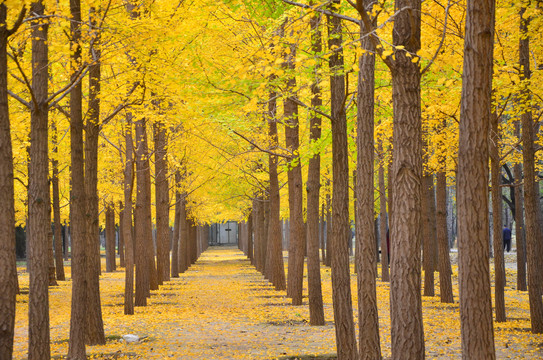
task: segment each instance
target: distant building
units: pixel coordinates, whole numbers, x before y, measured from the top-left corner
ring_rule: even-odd
[[[238,223],[234,221],[227,221],[226,223],[218,224],[219,223],[213,224],[210,227],[209,245],[233,245],[238,243]]]

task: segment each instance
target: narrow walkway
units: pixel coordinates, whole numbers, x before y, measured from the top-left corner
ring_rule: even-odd
[[[137,308],[134,316],[123,316],[122,295],[124,273],[105,274],[101,281],[105,329],[109,340],[106,346],[87,347],[87,355],[97,355],[102,358],[129,358],[156,359],[273,359],[287,356],[335,353],[334,325],[330,322],[324,327],[312,327],[308,325],[309,317],[306,298],[304,306],[291,306],[283,292],[274,291],[236,247],[211,247],[201,257],[186,273],[162,286],[160,290],[153,293],[146,308]],[[148,337],[137,343],[127,344],[118,337],[126,334],[134,334]],[[66,355],[66,344],[61,339],[59,349],[53,353]],[[65,340],[67,333],[62,335]]]

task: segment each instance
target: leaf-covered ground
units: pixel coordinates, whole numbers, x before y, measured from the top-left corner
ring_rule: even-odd
[[[92,358],[191,359],[259,359],[294,358],[298,356],[318,355],[324,359],[335,352],[335,337],[331,299],[330,269],[322,269],[326,324],[323,328],[308,326],[309,316],[306,297],[303,306],[291,306],[283,292],[274,291],[238,250],[233,248],[215,247],[202,254],[200,260],[187,271],[152,293],[148,307],[138,307],[134,316],[123,315],[124,272],[103,273],[100,283],[103,315],[107,345],[87,347],[87,354]],[[543,359],[543,336],[530,334],[529,315],[527,293],[515,291],[515,270],[507,269],[508,285],[506,289],[507,323],[495,324],[495,340],[498,359]],[[457,359],[461,357],[458,303],[447,305],[441,304],[438,297],[433,298],[423,297],[424,323],[427,359]],[[59,358],[67,354],[69,330],[71,283],[68,281],[50,289],[50,305],[52,356]],[[15,359],[25,359],[28,337],[27,303],[28,299],[28,276],[21,267],[19,272],[22,294],[17,297],[17,305]],[[382,350],[385,357],[390,357],[390,322],[388,284],[378,281],[378,294]],[[137,343],[125,343],[121,337],[126,334],[134,334],[145,338]],[[458,297],[456,271],[454,266],[455,301]],[[356,292],[353,291],[353,304],[356,304]],[[355,291],[356,281],[353,275],[352,286]]]

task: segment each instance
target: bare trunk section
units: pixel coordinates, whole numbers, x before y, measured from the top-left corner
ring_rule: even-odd
[[[126,117],[126,125],[125,142],[126,146],[125,155],[126,156],[124,172],[124,181],[123,185],[124,189],[124,211],[123,221],[121,225],[126,248],[125,288],[124,297],[124,315],[134,315],[134,239],[132,229],[133,206],[132,197],[132,193],[134,181],[133,148],[131,114]]]
[[[462,93],[459,133],[459,144],[457,190],[460,311],[463,359],[495,359],[495,354],[489,269],[488,178],[488,135],[491,113],[491,92],[493,57],[494,25],[494,12],[495,4],[493,0],[467,2],[465,33]]]
[[[146,137],[144,119],[141,119],[136,122],[136,177],[137,187],[135,217],[135,230],[136,270],[136,281],[135,306],[147,306],[147,297],[150,296],[150,263],[148,253],[151,249],[149,247],[149,239],[147,239],[146,213],[145,209],[146,205],[146,176],[145,169],[146,163],[145,159],[146,155],[146,148],[144,145],[144,138]]]
[[[319,202],[320,180],[320,153],[315,153],[309,160],[308,169],[307,188],[307,260],[308,282],[308,291],[310,319],[310,325],[324,325],[325,323],[323,306],[319,250]],[[321,15],[316,14],[310,19],[311,31],[312,52],[317,59],[322,50],[322,34],[320,29]],[[316,113],[312,113],[310,120],[310,142],[317,142],[321,137],[321,118]],[[312,95],[311,102],[311,106],[318,109],[322,104],[320,84],[320,78],[316,74],[311,89]],[[315,71],[320,68],[320,63],[317,63]]]
[[[7,59],[7,45],[8,37],[16,28],[9,30],[6,25],[7,11],[8,10],[4,2],[0,7],[0,231],[1,235],[0,240],[0,285],[0,315],[0,360],[12,360],[13,349],[16,305],[16,296],[18,288],[15,250],[15,223],[13,159],[8,102],[8,89],[7,76],[8,72]],[[20,16],[24,16],[24,9]]]
[[[422,200],[421,204],[422,212],[422,226],[423,256],[424,278],[424,296],[435,296],[434,275],[434,271],[435,267],[434,263],[435,243],[435,239],[432,235],[432,216],[436,216],[431,212],[431,202],[433,198],[432,194],[434,190],[433,185],[433,174],[425,173],[422,179]],[[424,152],[428,152],[427,145],[426,148]]]
[[[54,251],[56,271],[56,279],[60,281],[65,281],[65,275],[63,263],[62,238],[61,233],[60,210],[59,172],[58,167],[58,134],[55,121],[53,121],[51,125],[53,149],[52,150],[53,154],[51,162],[52,170],[52,175],[51,179],[52,187],[52,204],[54,228]]]
[[[106,272],[112,272],[116,270],[115,241],[116,241],[115,232],[115,220],[114,209],[113,204],[109,203],[106,206],[106,212],[105,217],[106,223],[105,227],[106,237]]]
[[[499,131],[498,124],[499,120],[497,114],[493,113],[490,119],[489,144],[489,152],[491,164],[491,190],[493,223],[492,231],[493,235],[495,280],[494,288],[495,310],[496,322],[502,322],[506,321],[504,290],[506,280],[505,275],[504,250],[502,235],[502,200],[501,177],[499,153]]]
[[[250,212],[248,216],[246,228],[247,236],[247,255],[249,259],[251,264],[253,264],[254,257],[253,252],[253,234],[252,236],[253,231],[252,220],[253,218],[252,211]]]
[[[344,106],[345,100],[345,91],[344,66],[342,46],[342,29],[341,20],[336,17],[328,16],[328,48],[334,50],[328,61],[331,73],[330,80],[331,98],[333,178],[332,213],[333,228],[330,240],[331,258],[331,269],[332,291],[336,336],[337,355],[339,359],[356,359],[358,355],[354,324],[350,280],[349,255],[350,228],[349,215],[349,177],[347,139],[347,124]],[[341,0],[333,0],[330,7],[337,12]]]
[[[86,360],[85,349],[85,325],[87,302],[87,271],[86,238],[87,234],[86,223],[86,199],[85,186],[83,132],[84,125],[82,115],[82,86],[80,82],[72,88],[70,94],[70,122],[71,144],[71,183],[72,187],[71,198],[71,227],[72,249],[72,299],[68,359]],[[71,81],[75,80],[78,68],[81,64],[81,9],[79,0],[70,0],[71,20],[71,65]]]
[[[376,288],[377,268],[376,245],[376,238],[374,222],[374,100],[375,78],[375,48],[368,34],[370,30],[362,25],[360,31],[362,39],[360,47],[366,51],[359,57],[358,89],[357,94],[357,161],[355,186],[356,250],[356,260],[358,295],[359,343],[359,351],[360,359],[369,360],[378,360],[382,358],[380,344]],[[371,12],[371,1],[363,1],[362,6],[366,5]]]
[[[169,281],[169,272],[170,263],[169,250],[170,246],[169,211],[169,186],[167,176],[168,171],[166,157],[166,149],[167,145],[166,132],[164,125],[160,124],[155,124],[154,132],[155,154],[155,180],[156,202],[156,223],[157,233],[156,237],[157,253],[157,270],[159,282]]]
[[[380,198],[380,220],[379,224],[380,226],[379,230],[381,250],[381,280],[384,282],[390,282],[389,267],[389,248],[387,238],[387,200],[385,184],[384,169],[384,152],[381,137],[378,140],[378,152],[380,156],[378,175],[378,179]]]
[[[541,226],[538,220],[540,210],[539,205],[539,191],[536,183],[535,160],[535,150],[534,146],[535,134],[531,110],[529,108],[525,108],[521,116],[522,130],[524,182],[524,194],[526,237],[526,243],[528,282],[528,287],[530,310],[531,325],[532,333],[543,333],[543,320],[542,279],[540,270],[542,245],[540,242]],[[530,98],[528,84],[531,75],[529,57],[529,38],[527,32],[530,19],[524,19],[525,8],[521,8],[521,18],[520,31],[524,38],[521,38],[519,46],[520,65],[521,67],[520,77],[523,82],[525,87],[522,91],[526,99]]]
[[[438,261],[440,289],[440,298],[442,303],[454,303],[451,276],[452,272],[449,251],[449,244],[446,218],[447,214],[446,205],[446,180],[445,169],[437,172],[436,179],[436,223],[439,257]]]
[[[100,60],[101,54],[100,43],[101,39],[100,30],[97,26],[97,18],[101,15],[92,7],[90,11],[91,37],[91,49],[92,63],[89,67],[89,89],[88,118],[85,127],[85,186],[87,207],[86,208],[86,253],[87,257],[86,270],[87,287],[86,322],[85,336],[87,345],[105,344],[105,336],[101,308],[99,278],[101,272],[99,226],[98,170],[98,144],[100,129],[100,95],[101,69]]]
[[[526,276],[526,249],[524,219],[524,197],[522,183],[522,164],[518,163],[514,165],[515,191],[515,230],[516,238],[517,260],[517,290],[522,291],[527,291]],[[518,121],[516,123],[517,135],[520,139],[520,125]]]
[[[171,278],[179,278],[179,251],[181,228],[181,203],[182,201],[180,192],[178,188],[181,180],[181,175],[179,169],[175,174],[175,185],[176,183],[175,199],[174,226],[172,244],[171,271]]]
[[[400,12],[394,21],[393,42],[395,46],[404,46],[406,51],[396,51],[396,58],[392,72],[394,134],[393,139],[392,188],[393,215],[390,232],[391,256],[391,346],[393,359],[424,359],[425,355],[421,292],[421,260],[420,251],[422,163],[422,140],[420,94],[420,70],[418,62],[414,63],[411,58],[406,56],[406,52],[416,53],[420,48],[421,0],[396,0],[395,5],[397,9],[409,8],[412,10]]]
[[[178,252],[178,259],[179,263],[178,268],[180,273],[184,273],[188,268],[190,264],[188,259],[189,243],[189,225],[187,217],[186,199],[187,195],[186,193],[181,194],[180,211],[179,245]]]
[[[119,266],[123,268],[125,267],[124,248],[125,248],[124,241],[124,237],[122,229],[123,220],[124,214],[123,205],[122,201],[119,201],[119,224],[118,231],[119,235],[118,246],[119,262]]]

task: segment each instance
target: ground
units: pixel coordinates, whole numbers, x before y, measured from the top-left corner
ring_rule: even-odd
[[[185,273],[153,292],[147,307],[138,307],[134,316],[123,315],[124,269],[111,273],[103,273],[100,280],[103,317],[107,341],[107,345],[87,347],[87,354],[94,358],[124,359],[129,358],[154,359],[292,359],[302,357],[309,360],[313,354],[320,359],[330,358],[335,352],[335,336],[331,298],[330,269],[322,268],[326,325],[322,327],[309,326],[309,314],[306,296],[303,306],[292,306],[282,292],[275,291],[238,250],[232,247],[212,247]],[[516,272],[512,268],[514,257],[508,254],[506,301],[508,322],[495,325],[495,342],[498,359],[543,359],[543,336],[530,334],[529,315],[527,293],[515,291]],[[427,359],[457,359],[461,358],[456,267],[453,265],[456,303],[448,305],[439,303],[439,297],[423,297],[424,323]],[[60,358],[68,353],[71,282],[67,281],[50,289],[50,305],[52,356]],[[28,337],[27,301],[28,277],[23,268],[18,268],[22,292],[17,298],[15,359],[25,359]],[[390,321],[388,283],[378,282],[377,292],[380,320],[381,345],[384,357],[390,357]],[[126,343],[121,337],[127,334],[138,335],[144,339],[136,343]],[[353,290],[356,288],[356,277],[352,277]],[[357,294],[353,291],[353,305]]]

